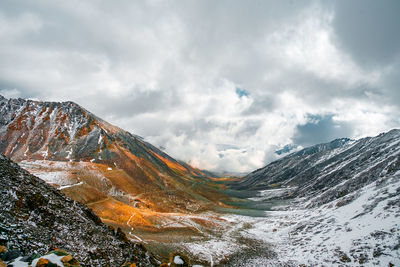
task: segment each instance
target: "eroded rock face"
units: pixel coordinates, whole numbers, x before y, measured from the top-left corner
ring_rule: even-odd
[[[70,199],[60,192],[40,179],[32,175],[4,156],[0,155],[0,245],[7,245],[9,248],[19,250],[25,254],[30,253],[36,253],[43,254],[55,247],[62,248],[72,253],[82,264],[92,266],[119,266],[128,261],[136,262],[138,266],[153,266],[153,258],[142,245],[129,242],[121,231],[116,231],[105,225],[101,221],[89,208]]]

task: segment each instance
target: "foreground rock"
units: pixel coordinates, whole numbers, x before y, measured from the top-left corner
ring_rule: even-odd
[[[10,250],[19,251],[21,255],[43,254],[57,247],[63,248],[72,253],[81,264],[92,266],[121,266],[126,262],[134,262],[138,266],[156,266],[156,261],[141,244],[137,244],[130,242],[122,231],[113,229],[107,226],[88,208],[68,198],[60,192],[43,181],[22,169],[15,163],[0,154],[0,246],[7,246]]]

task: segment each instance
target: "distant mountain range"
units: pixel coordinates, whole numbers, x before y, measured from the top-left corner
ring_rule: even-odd
[[[381,134],[375,137],[368,137],[355,141],[347,138],[337,139],[331,142],[312,146],[286,156],[259,169],[249,174],[239,181],[231,183],[231,187],[240,190],[256,190],[285,189],[285,194],[280,195],[279,199],[289,199],[300,197],[314,200],[308,204],[313,207],[324,204],[353,192],[376,180],[387,171],[394,172],[400,170],[400,130],[395,129],[389,132]]]

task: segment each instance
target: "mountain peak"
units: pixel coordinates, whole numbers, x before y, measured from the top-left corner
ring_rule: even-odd
[[[153,203],[156,210],[178,210],[193,209],[194,203],[193,197],[196,193],[192,189],[187,188],[189,181],[199,178],[206,182],[211,180],[208,174],[176,160],[139,137],[110,124],[91,113],[74,102],[47,102],[19,99],[10,99],[0,102],[0,152],[18,162],[26,161],[25,167],[32,171],[36,171],[46,165],[47,170],[44,179],[49,179],[49,169],[56,176],[63,176],[58,179],[50,179],[49,182],[57,186],[64,186],[72,183],[80,185],[66,190],[70,192],[70,196],[79,199],[86,203],[89,199],[81,196],[95,192],[95,199],[99,196],[118,195],[118,200],[122,199],[131,206],[131,195],[143,195],[139,200],[144,203]],[[170,195],[170,191],[177,192],[178,198],[173,199]],[[213,190],[207,189],[207,196],[215,198],[212,194]],[[196,197],[210,204],[208,197]],[[170,199],[170,206],[164,205],[164,199]],[[49,161],[58,163],[52,167],[48,167]],[[157,194],[145,193],[153,191],[159,192]]]
[[[94,116],[76,103],[72,102],[44,102],[33,100],[26,100],[21,98],[15,99],[10,99],[4,99],[0,104],[0,132],[9,133],[1,138],[1,147],[4,153],[12,157],[20,158],[27,157],[27,155],[35,155],[35,158],[48,158],[52,156],[59,158],[66,157],[65,147],[74,143],[89,130],[90,126],[95,120]]]

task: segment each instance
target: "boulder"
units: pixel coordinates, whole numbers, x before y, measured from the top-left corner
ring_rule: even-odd
[[[21,257],[21,252],[18,250],[11,250],[1,254],[1,258],[2,260],[8,262],[6,261],[10,261],[15,259],[19,257],[20,255]]]
[[[69,255],[66,251],[61,249],[56,248],[52,251],[50,252],[58,256],[65,256]]]
[[[62,258],[61,259],[62,262],[65,263],[66,263],[72,260],[74,258],[70,255],[67,255]]]
[[[50,262],[49,260],[44,258],[40,258],[37,263],[36,266],[37,267],[46,267]]]

